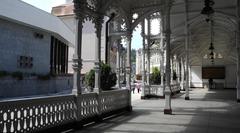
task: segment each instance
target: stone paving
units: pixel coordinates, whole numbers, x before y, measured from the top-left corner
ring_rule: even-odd
[[[133,112],[124,114],[120,116],[106,120],[101,123],[95,124],[85,127],[80,131],[72,131],[75,133],[174,133],[178,132],[183,133],[240,133],[240,104],[236,102],[236,90],[213,90],[209,91],[206,89],[193,89],[190,93],[191,100],[187,101],[184,100],[184,93],[181,93],[173,97],[172,101],[172,105],[173,115],[163,115],[164,103],[164,99],[156,99],[142,100],[135,98],[141,96],[138,94],[133,94]]]

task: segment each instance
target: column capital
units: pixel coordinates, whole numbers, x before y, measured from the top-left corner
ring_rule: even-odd
[[[71,59],[73,60],[73,62],[72,67],[74,71],[80,71],[82,68],[82,59],[76,58]]]
[[[99,15],[93,19],[93,23],[95,24],[96,33],[98,37],[100,35],[101,37],[101,32],[103,22],[104,24],[104,19],[103,15]]]
[[[74,12],[76,16],[74,16],[78,19],[84,20],[84,19],[86,16],[86,14],[84,10],[86,5],[87,5],[87,1],[85,0],[73,0],[74,4]]]
[[[127,75],[128,74],[132,73],[131,72],[131,67],[125,67]]]

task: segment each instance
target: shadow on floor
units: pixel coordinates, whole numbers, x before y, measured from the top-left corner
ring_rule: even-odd
[[[100,123],[96,123],[85,127],[80,131],[72,131],[78,133],[172,133],[176,132],[187,133],[239,133],[240,129],[239,124],[240,126],[240,104],[235,102],[236,95],[234,90],[209,90],[211,91],[193,89],[190,94],[192,100],[186,101],[184,99],[184,93],[180,94],[172,100],[173,115],[164,115],[163,112],[165,99],[156,99],[142,100],[134,105],[133,112],[124,114],[111,118]]]

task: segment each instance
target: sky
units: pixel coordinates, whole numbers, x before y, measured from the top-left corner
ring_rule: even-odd
[[[51,12],[51,8],[58,5],[63,4],[64,4],[66,0],[21,0],[23,1],[34,6],[43,10],[50,13]]]
[[[65,0],[21,0],[23,1],[38,8],[50,13],[52,8],[52,7],[60,5],[65,3],[67,1]],[[132,49],[138,49],[142,47],[142,38],[140,34],[141,33],[141,29],[140,28],[136,28],[133,33],[132,44]]]

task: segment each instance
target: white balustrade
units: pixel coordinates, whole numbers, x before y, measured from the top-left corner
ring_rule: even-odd
[[[0,102],[0,132],[6,133],[15,132],[30,132],[39,131],[39,130],[61,125],[67,123],[73,122],[76,119],[75,114],[76,110],[73,96],[57,96],[59,97],[38,98],[34,99],[30,99],[11,101]]]
[[[149,97],[153,96],[160,97],[164,97],[164,86],[160,85],[145,85],[145,90],[144,88],[145,96],[151,96]],[[181,89],[181,87],[179,83],[175,84],[171,84],[171,92],[174,94],[179,93]]]
[[[180,83],[175,83],[177,84],[171,84],[171,92],[174,94],[178,93],[182,90],[181,89]]]
[[[163,87],[162,85],[145,85],[145,89],[144,92],[145,90],[145,95],[148,96],[148,95],[151,96],[156,96],[160,97],[164,96]]]
[[[129,94],[130,94],[128,90],[118,90],[114,91],[103,92],[99,94],[95,93],[84,94],[77,96],[72,95],[62,96],[58,96],[35,98],[23,99],[11,101],[4,101],[0,102],[0,132],[6,133],[17,132],[35,132],[62,125],[79,121],[83,121],[86,119],[101,115],[101,114],[105,114],[115,110],[124,109],[130,106],[129,103]]]
[[[128,95],[129,91],[127,90],[122,90],[120,91],[107,91],[100,94],[100,112],[102,113],[106,113],[120,109],[125,108],[126,108],[126,105],[128,105],[129,99]]]

